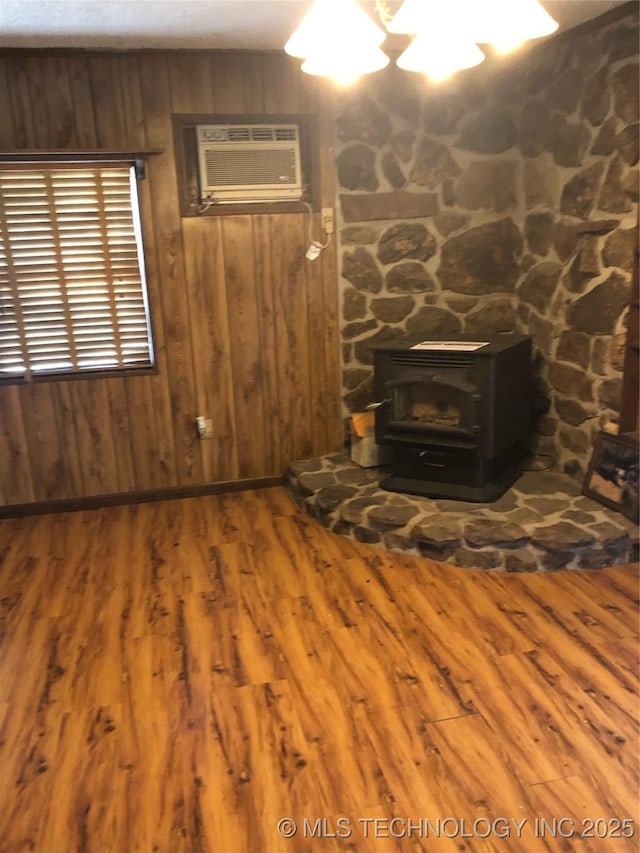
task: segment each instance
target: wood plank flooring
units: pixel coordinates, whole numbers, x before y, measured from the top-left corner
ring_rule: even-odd
[[[282,488],[0,522],[0,853],[192,853],[300,853],[304,851],[433,851],[475,853],[624,853],[638,850],[638,566],[535,576],[463,570],[358,544],[326,532],[295,508]],[[289,839],[277,832],[281,819],[296,821],[297,835]]]

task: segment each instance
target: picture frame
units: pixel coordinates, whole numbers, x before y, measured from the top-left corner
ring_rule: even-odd
[[[593,452],[583,486],[582,493],[586,496],[638,523],[639,519],[639,490],[640,444],[637,434],[624,434],[618,435],[602,432],[597,436]]]

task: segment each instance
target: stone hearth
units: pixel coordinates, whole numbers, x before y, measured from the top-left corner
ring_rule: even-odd
[[[499,569],[514,572],[550,571],[562,569],[594,569],[638,560],[638,527],[627,519],[580,494],[580,487],[569,476],[555,472],[527,472],[495,503],[483,504],[428,498],[387,492],[379,487],[379,482],[389,471],[385,468],[361,468],[341,454],[290,463],[286,473],[287,485],[296,502],[327,529],[363,542],[380,545],[392,550],[405,551],[463,567],[482,569]]]

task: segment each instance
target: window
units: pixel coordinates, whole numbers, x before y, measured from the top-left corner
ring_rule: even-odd
[[[48,376],[85,375],[94,372],[138,370],[154,366],[146,288],[135,171],[133,163],[57,162],[0,164],[0,378],[16,381]]]

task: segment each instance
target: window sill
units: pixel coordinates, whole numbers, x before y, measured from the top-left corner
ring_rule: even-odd
[[[157,366],[151,367],[77,372],[73,373],[41,374],[32,375],[29,379],[22,377],[0,377],[0,386],[29,386],[44,383],[55,383],[76,380],[119,379],[138,376],[155,375],[159,372]]]

